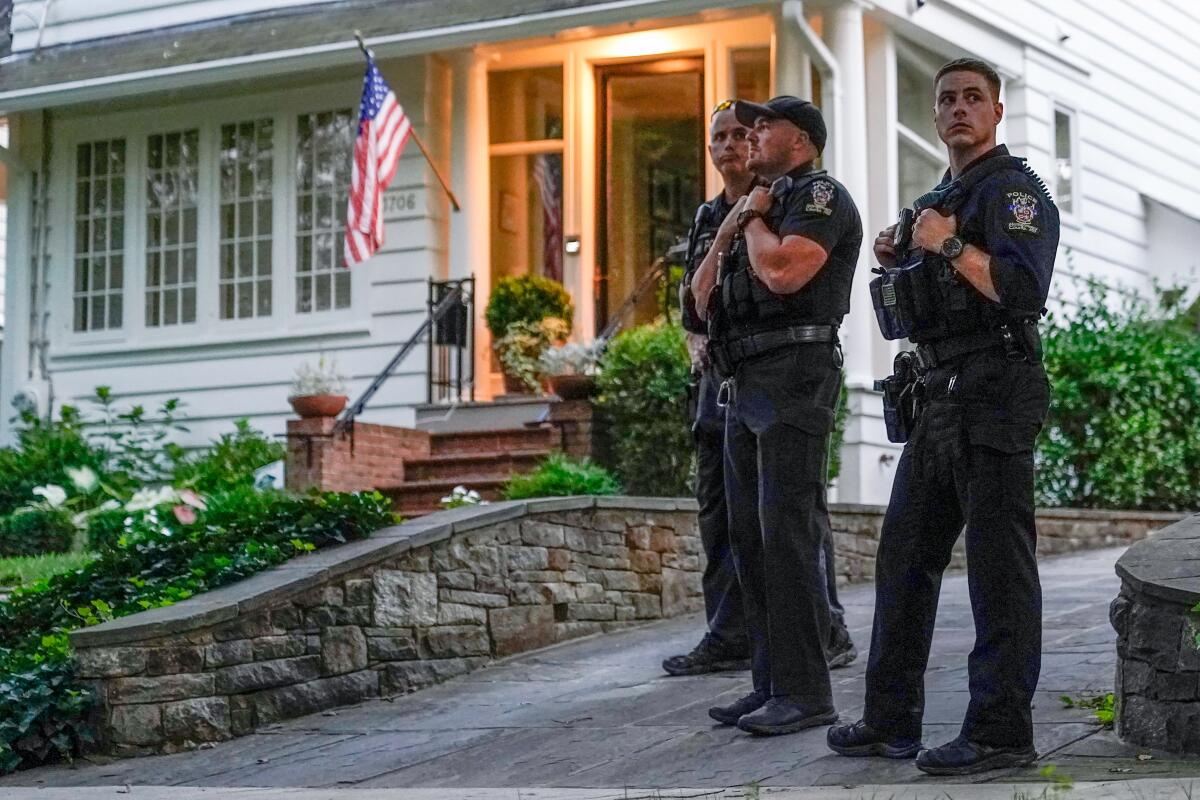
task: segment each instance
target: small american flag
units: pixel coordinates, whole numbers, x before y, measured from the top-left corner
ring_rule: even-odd
[[[563,278],[562,203],[561,193],[562,171],[562,155],[539,154],[534,160],[533,177],[538,187],[543,209],[543,255],[545,276],[561,282]]]
[[[352,168],[352,175],[347,214],[345,245],[345,264],[349,266],[365,261],[384,243],[382,196],[396,171],[402,151],[412,132],[411,124],[395,96],[382,77],[373,58],[368,54]]]

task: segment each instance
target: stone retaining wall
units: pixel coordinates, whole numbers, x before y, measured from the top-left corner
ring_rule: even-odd
[[[1177,752],[1200,753],[1200,616],[1194,609],[1200,601],[1200,513],[1168,527],[1150,539],[1134,545],[1118,560],[1117,571],[1122,580],[1122,590],[1110,608],[1110,619],[1118,634],[1118,663],[1116,679],[1115,729],[1120,737],[1132,743]]]
[[[242,582],[178,603],[71,633],[83,678],[93,684],[101,701],[95,713],[103,748],[119,756],[171,752],[251,732],[258,726],[376,696],[402,693],[471,671],[497,658],[563,641],[701,609],[702,548],[695,527],[695,501],[639,498],[556,498],[459,508],[379,531],[369,539],[303,556]],[[1179,517],[1171,514],[1060,510],[1039,512],[1040,552],[1056,553],[1133,541]],[[872,580],[883,508],[842,504],[831,507],[840,582]]]
[[[461,508],[377,532],[372,538],[300,557],[268,572],[172,606],[145,612],[72,633],[82,678],[93,684],[101,701],[96,712],[102,747],[119,756],[173,752],[251,732],[258,726],[371,697],[407,692],[472,670],[497,657],[700,609],[701,545],[696,531],[694,504],[632,498],[568,498]]]

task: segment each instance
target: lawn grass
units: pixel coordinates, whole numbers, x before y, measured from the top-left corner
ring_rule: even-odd
[[[32,583],[40,579],[80,568],[95,558],[95,554],[90,552],[70,552],[36,556],[0,558],[0,587],[10,587]]]

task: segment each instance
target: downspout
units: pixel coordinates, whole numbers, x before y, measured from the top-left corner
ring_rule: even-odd
[[[822,103],[828,127],[832,129],[834,149],[832,158],[823,158],[824,166],[833,176],[844,175],[843,162],[844,143],[842,101],[843,97],[839,66],[833,54],[808,23],[804,15],[802,0],[784,0],[781,9],[781,17],[795,25],[805,52],[821,74],[822,92]]]

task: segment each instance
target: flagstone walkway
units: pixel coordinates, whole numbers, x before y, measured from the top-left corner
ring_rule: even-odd
[[[664,656],[691,648],[701,631],[702,620],[694,615],[616,634],[579,641],[500,662],[466,677],[392,701],[382,700],[290,721],[205,750],[177,755],[38,769],[0,778],[0,796],[10,787],[124,786],[385,788],[390,787],[509,787],[638,788],[780,786],[938,785],[909,762],[840,758],[826,750],[824,728],[784,737],[756,738],[712,723],[704,712],[716,700],[727,700],[748,689],[747,673],[668,679],[657,666]],[[1110,549],[1045,560],[1042,565],[1045,606],[1043,670],[1034,710],[1036,744],[1043,757],[1036,768],[989,773],[979,781],[1038,781],[1038,769],[1049,763],[1078,782],[1200,776],[1200,762],[1137,752],[1094,723],[1090,711],[1064,707],[1060,696],[1088,696],[1112,690],[1115,635],[1108,622],[1108,605],[1120,587],[1112,567],[1122,550]],[[939,744],[954,737],[967,703],[966,659],[974,636],[964,574],[946,578],[927,682],[926,744]],[[844,594],[851,629],[862,654],[853,666],[834,672],[837,705],[844,719],[858,718],[873,602],[871,585],[849,587]]]

